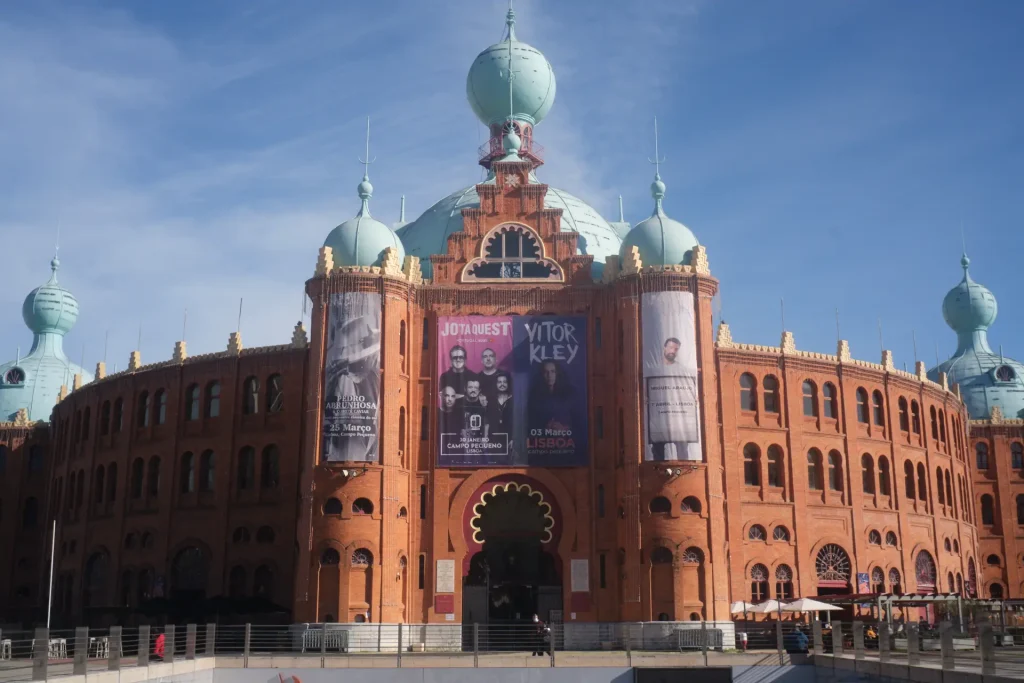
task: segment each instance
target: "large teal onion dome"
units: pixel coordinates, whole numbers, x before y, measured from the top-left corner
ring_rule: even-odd
[[[698,240],[689,228],[677,221],[668,217],[663,207],[666,186],[657,173],[651,186],[652,196],[656,203],[651,216],[639,222],[628,232],[623,240],[619,254],[623,263],[629,256],[634,246],[638,248],[642,266],[658,266],[691,265],[693,248],[699,245]]]
[[[474,61],[467,76],[467,97],[474,112],[482,123],[489,126],[508,119],[511,111],[515,119],[534,125],[542,120],[550,110],[555,99],[556,85],[554,73],[550,64],[539,50],[515,38],[515,13],[509,9],[506,21],[508,28],[506,39],[485,49]],[[510,54],[512,77],[510,102],[509,72]]]
[[[57,274],[60,264],[56,256],[51,262],[51,276],[47,282],[28,294],[22,308],[24,322],[34,334],[33,343],[28,354],[0,365],[0,422],[13,420],[20,409],[26,410],[31,421],[48,420],[62,385],[71,389],[76,375],[81,375],[83,384],[92,381],[93,375],[68,359],[63,350],[63,338],[73,327],[79,315],[78,302],[70,291],[58,285]]]
[[[361,200],[361,207],[355,217],[340,224],[329,233],[322,246],[332,248],[334,266],[381,266],[385,248],[394,248],[398,253],[399,262],[404,261],[405,253],[402,241],[390,227],[372,217],[369,210],[369,200],[372,196],[373,188],[366,174],[356,189]]]
[[[480,203],[475,184],[453,193],[437,202],[414,221],[402,228],[401,237],[409,253],[420,258],[424,277],[432,277],[432,265],[429,260],[430,254],[447,254],[447,241],[449,235],[463,230],[462,210],[466,208],[478,208]],[[618,254],[621,241],[615,230],[597,211],[582,200],[561,189],[549,187],[544,202],[544,209],[562,209],[561,232],[574,232],[578,234],[577,252],[594,256],[592,272],[595,277],[600,277],[606,256]],[[492,173],[482,184],[495,184],[495,179]],[[531,173],[529,179],[530,184],[539,184],[539,180]]]
[[[972,279],[969,274],[969,260],[965,254],[960,261],[964,272],[962,281],[947,293],[942,304],[943,315],[948,325],[956,332],[958,340],[957,349],[953,356],[928,372],[929,378],[937,382],[940,371],[946,373],[949,384],[958,384],[965,404],[972,419],[989,419],[994,407],[998,407],[1005,418],[1024,418],[1024,365],[991,349],[987,336],[988,328],[995,322],[998,310],[997,302],[992,292]]]

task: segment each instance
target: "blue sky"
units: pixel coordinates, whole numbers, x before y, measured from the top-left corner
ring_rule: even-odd
[[[6,257],[0,288],[0,348],[5,359],[31,342],[19,316],[24,294],[45,280],[58,224],[61,230],[61,280],[81,301],[82,314],[65,347],[71,358],[95,365],[109,332],[108,367],[124,366],[141,330],[143,362],[168,359],[188,308],[187,340],[192,354],[224,349],[244,296],[242,334],[245,346],[285,343],[301,311],[303,282],[312,274],[317,249],[332,227],[356,212],[365,116],[373,118],[373,214],[390,224],[405,193],[411,219],[447,193],[481,179],[475,151],[486,135],[465,102],[465,73],[477,53],[501,37],[505,4],[502,0],[355,2],[84,2],[4,3],[0,10],[0,231]],[[999,297],[1000,315],[992,336],[1010,356],[1024,357],[1020,272],[1024,92],[1022,88],[1024,3],[837,1],[648,0],[630,3],[571,0],[517,0],[518,37],[542,50],[554,66],[559,86],[554,109],[535,134],[547,151],[541,179],[583,197],[612,219],[619,193],[632,223],[649,214],[653,115],[659,117],[668,213],[687,224],[707,247],[713,274],[722,281],[721,310],[739,341],[777,345],[781,330],[779,299],[799,348],[835,352],[835,309],[855,357],[879,360],[878,320],[898,366],[913,364],[912,331],[916,330],[919,355],[930,364],[956,347],[940,313],[941,296],[958,281],[962,223],[974,275]]]

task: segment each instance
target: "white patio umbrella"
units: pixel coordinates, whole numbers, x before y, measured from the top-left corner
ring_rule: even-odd
[[[738,601],[731,604],[731,614],[745,613],[752,611],[755,606],[753,603],[742,601]]]
[[[780,604],[777,600],[771,599],[753,606],[749,611],[756,614],[765,614],[776,613],[780,611]]]
[[[842,608],[809,598],[801,598],[796,600],[782,605],[781,610],[786,612],[842,611]]]

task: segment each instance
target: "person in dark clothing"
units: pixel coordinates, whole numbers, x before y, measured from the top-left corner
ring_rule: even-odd
[[[457,397],[456,389],[450,386],[443,386],[441,393],[440,417],[442,434],[453,434],[456,440],[460,439],[464,424],[464,415],[461,404],[461,399]]]
[[[533,614],[533,619],[535,630],[535,649],[531,656],[544,656],[547,652],[547,642],[550,637],[550,628],[541,620],[537,614]]]
[[[784,646],[787,653],[807,653],[809,642],[808,638],[798,626],[795,630],[785,635],[784,640]]]
[[[464,347],[456,345],[449,351],[450,367],[442,373],[439,379],[439,386],[443,388],[449,386],[455,389],[457,397],[461,398],[465,396],[467,382],[472,379],[476,379],[477,375],[466,367],[467,353]]]

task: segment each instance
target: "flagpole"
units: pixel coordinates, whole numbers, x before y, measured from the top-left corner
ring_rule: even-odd
[[[47,617],[47,629],[50,630],[53,598],[53,579],[55,560],[55,550],[56,528],[57,522],[55,518],[53,521],[51,541],[51,558],[49,578],[48,600]]]

